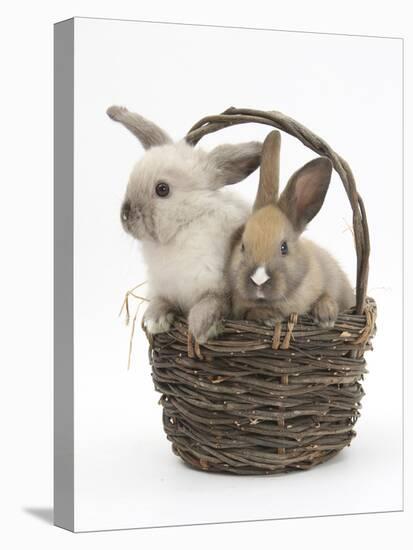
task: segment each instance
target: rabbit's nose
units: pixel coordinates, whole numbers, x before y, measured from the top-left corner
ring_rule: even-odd
[[[250,277],[253,283],[257,286],[261,286],[267,282],[270,278],[265,268],[266,267],[260,266],[255,271]]]

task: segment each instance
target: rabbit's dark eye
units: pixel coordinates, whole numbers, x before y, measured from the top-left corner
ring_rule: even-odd
[[[124,222],[128,221],[130,214],[131,209],[131,205],[129,201],[125,201],[121,209],[121,218]]]
[[[281,253],[284,257],[288,252],[288,246],[286,241],[283,241],[280,247]]]
[[[156,193],[158,196],[163,198],[169,195],[170,190],[169,185],[165,182],[158,182],[155,188]]]
[[[244,243],[241,243],[241,252],[244,252],[245,251],[245,247]]]

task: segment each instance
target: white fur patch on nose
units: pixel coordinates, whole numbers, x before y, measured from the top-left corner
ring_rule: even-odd
[[[270,279],[270,277],[267,273],[265,267],[261,266],[256,269],[256,270],[252,276],[251,274],[251,280],[258,286],[262,285],[263,284]]]

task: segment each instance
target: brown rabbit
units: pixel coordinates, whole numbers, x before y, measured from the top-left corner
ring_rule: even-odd
[[[328,158],[319,157],[306,164],[292,175],[284,191],[278,200],[280,142],[281,138],[279,131],[273,131],[266,138],[263,148],[259,186],[253,212],[244,226],[240,227],[233,237],[228,269],[232,300],[232,316],[239,319],[261,320],[270,325],[286,318],[292,313],[302,314],[310,313],[321,327],[333,327],[339,312],[354,305],[355,297],[348,279],[334,258],[325,250],[300,236],[307,224],[318,212],[322,205],[331,179],[332,163]]]

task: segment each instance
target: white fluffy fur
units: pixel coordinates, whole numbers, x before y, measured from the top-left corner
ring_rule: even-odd
[[[247,205],[228,191],[216,191],[207,197],[202,195],[191,204],[197,213],[197,217],[192,217],[182,230],[177,233],[173,239],[164,244],[160,244],[149,240],[143,242],[143,251],[148,270],[151,292],[155,296],[161,295],[179,306],[183,311],[188,312],[206,292],[217,291],[222,292],[224,288],[224,274],[225,260],[229,251],[229,238],[235,229],[244,223],[250,210]]]
[[[151,122],[123,108],[114,106],[108,109],[108,116],[127,127],[141,142],[147,151],[132,171],[127,188],[121,218],[126,231],[142,242],[150,286],[151,302],[145,314],[145,323],[149,331],[154,333],[168,330],[177,309],[188,315],[189,328],[200,342],[217,333],[222,316],[228,311],[224,303],[228,300],[224,271],[231,237],[234,231],[245,222],[250,208],[232,193],[219,189],[225,185],[235,183],[243,179],[259,166],[261,155],[262,143],[250,142],[237,145],[227,144],[216,147],[210,152],[195,148],[184,141],[172,143],[166,133]],[[169,184],[169,194],[164,197],[157,196],[156,189],[159,182]]]

